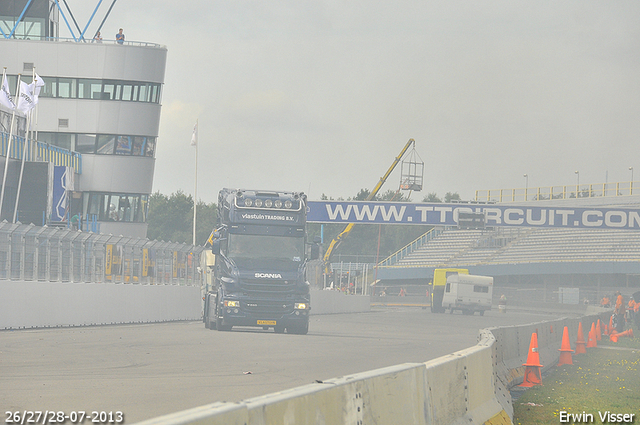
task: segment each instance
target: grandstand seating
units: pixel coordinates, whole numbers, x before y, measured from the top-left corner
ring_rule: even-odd
[[[526,228],[501,228],[482,230],[460,230],[452,228],[443,231],[420,247],[397,261],[395,265],[400,266],[443,267],[480,265],[481,264],[505,264],[558,262],[640,261],[640,231],[628,230],[582,229]]]

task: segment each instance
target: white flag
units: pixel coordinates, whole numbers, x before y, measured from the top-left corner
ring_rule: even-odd
[[[29,86],[34,99],[34,103],[37,104],[39,99],[39,95],[41,90],[41,88],[45,86],[45,82],[36,72],[34,80]]]
[[[11,96],[7,79],[5,74],[3,79],[1,88],[0,89],[0,103],[8,108],[13,110],[15,108],[15,104]]]
[[[25,114],[26,114],[36,106],[34,101],[33,94],[31,91],[30,85],[20,80],[20,91],[17,104],[17,109]]]
[[[195,123],[194,127],[191,140],[191,146],[195,146],[197,145],[198,135],[198,122]]]

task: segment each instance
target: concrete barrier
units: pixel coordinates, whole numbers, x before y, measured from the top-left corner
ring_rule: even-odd
[[[558,361],[563,327],[568,325],[573,342],[580,320],[586,330],[599,318],[603,321],[608,312],[575,319],[562,319],[519,326],[486,329],[480,331],[477,345],[424,363],[400,365],[330,380],[246,400],[239,403],[218,403],[141,422],[145,425],[171,425],[237,423],[256,425],[294,424],[353,424],[376,423],[438,424],[512,424],[513,408],[509,388],[521,382],[532,333],[538,332],[538,345],[541,361],[546,369]]]
[[[173,321],[178,320],[199,320],[201,316],[200,288],[193,286],[90,283],[31,282],[0,280],[0,329],[13,329],[43,327],[73,326]]]
[[[424,425],[432,423],[428,414],[426,383],[426,369],[423,363],[409,363],[307,385],[284,391],[245,400],[239,403],[216,403],[145,421],[145,425],[176,424],[241,424],[274,425],[316,424],[320,425],[377,423],[382,424],[407,424]]]

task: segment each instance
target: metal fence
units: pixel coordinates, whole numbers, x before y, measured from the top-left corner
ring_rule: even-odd
[[[106,282],[140,284],[168,284],[201,285],[201,278],[199,264],[200,255],[204,248],[191,245],[93,233],[54,227],[15,224],[4,221],[0,225],[0,279],[61,282]]]

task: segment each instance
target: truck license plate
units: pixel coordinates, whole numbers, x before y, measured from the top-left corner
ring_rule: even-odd
[[[257,324],[260,325],[272,325],[272,326],[277,324],[275,320],[257,320]]]

